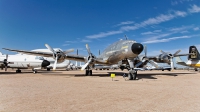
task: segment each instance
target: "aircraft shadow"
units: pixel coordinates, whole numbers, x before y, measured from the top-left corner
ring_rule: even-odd
[[[179,75],[191,74],[195,74],[193,73],[138,73],[137,77],[138,79],[136,80],[143,79],[158,79],[154,76],[163,76],[163,75],[167,76],[171,76],[175,77]],[[122,76],[122,78],[125,73],[123,72],[107,72],[107,74],[103,73],[105,74],[94,74],[91,76],[98,77],[96,76],[101,77],[110,77],[111,73],[114,73],[116,77],[117,76]],[[88,77],[84,75],[86,74],[77,74],[73,76],[76,77]],[[127,74],[126,72],[126,76],[127,78]]]

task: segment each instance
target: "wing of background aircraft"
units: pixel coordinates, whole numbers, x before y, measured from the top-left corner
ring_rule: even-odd
[[[68,53],[68,49],[67,51],[63,51],[59,50],[56,51],[53,49],[47,44],[44,45],[52,52],[48,52],[32,51],[21,50],[11,49],[3,48],[3,49],[15,52],[23,53],[24,54],[33,55],[47,57],[53,57],[55,59],[54,68],[53,66],[54,70],[55,70],[57,62],[63,62],[65,59],[79,61],[83,62],[87,61],[87,62],[82,68],[82,69],[86,69],[84,68],[87,67],[87,65],[94,62],[95,60],[95,63],[100,64],[107,64],[107,61],[105,60],[96,58],[90,51],[88,45],[86,45],[86,47],[88,51],[89,56],[82,56],[78,55],[66,54]]]
[[[189,66],[183,61],[182,61],[180,57],[175,57],[176,63],[177,64],[185,66]]]

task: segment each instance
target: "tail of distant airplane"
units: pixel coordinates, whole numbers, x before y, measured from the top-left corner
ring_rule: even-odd
[[[189,49],[189,53],[192,54],[188,56],[188,60],[200,60],[200,55],[196,47],[197,46],[190,46]]]
[[[0,51],[0,55],[4,55],[1,53]]]

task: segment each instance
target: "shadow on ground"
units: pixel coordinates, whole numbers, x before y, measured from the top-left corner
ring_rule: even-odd
[[[140,79],[145,79],[143,78],[148,79],[158,79],[154,76],[161,76],[165,75],[166,76],[171,76],[175,77],[179,75],[193,74],[195,73],[138,73],[138,74],[137,78]],[[114,73],[116,77],[117,76],[122,76],[122,78],[125,73],[123,72],[107,72],[107,74],[103,73],[105,74],[94,74],[91,76],[98,77],[96,76],[101,77],[110,77],[111,73]],[[77,74],[73,76],[76,77],[88,77],[84,75],[86,74]],[[127,77],[127,72],[126,75]]]

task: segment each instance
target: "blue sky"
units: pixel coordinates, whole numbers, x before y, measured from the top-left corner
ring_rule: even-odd
[[[87,55],[85,44],[88,43],[92,52],[98,56],[98,50],[103,51],[108,45],[120,39],[124,39],[124,35],[127,35],[128,39],[135,40],[148,46],[148,55],[156,55],[160,53],[160,50],[173,53],[181,48],[182,53],[187,53],[189,45],[195,45],[200,48],[200,0],[64,0],[0,0],[0,48],[7,48],[27,50],[45,48],[44,44],[46,43],[55,48],[60,48],[64,50],[72,48],[79,49],[79,54]],[[0,50],[2,53],[15,54],[4,50]]]

